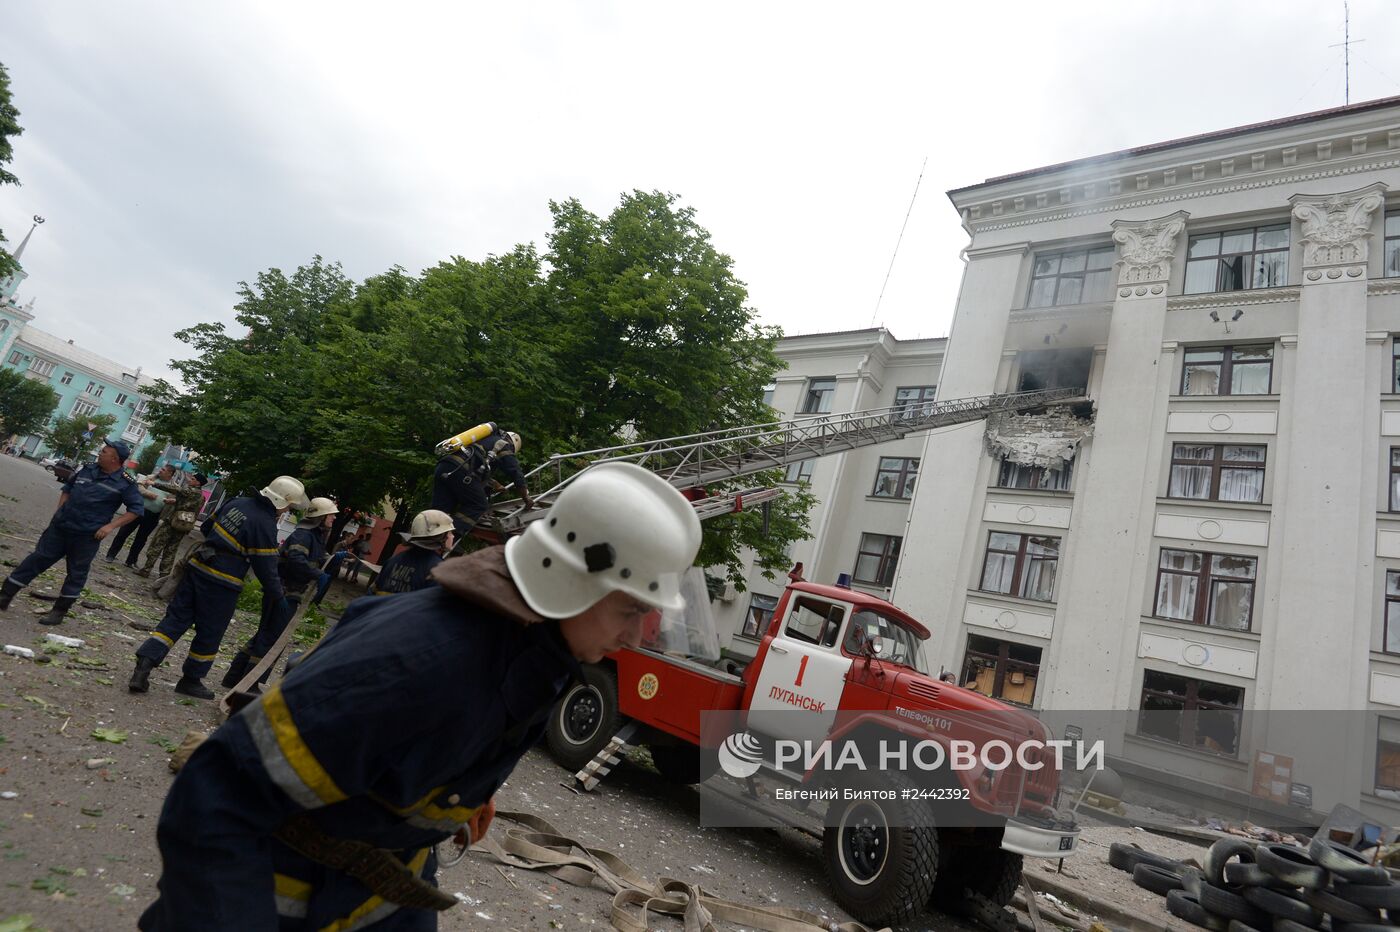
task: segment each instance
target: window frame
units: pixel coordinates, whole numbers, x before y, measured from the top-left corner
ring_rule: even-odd
[[[804,484],[811,485],[815,462],[815,457],[803,460],[797,461],[788,464],[782,483],[796,485]],[[794,470],[797,470],[794,478]]]
[[[66,371],[60,380],[60,384],[65,385],[71,385],[75,377],[75,373]]]
[[[1264,489],[1267,476],[1267,444],[1173,442],[1168,472],[1167,498],[1179,501],[1208,501],[1235,504],[1262,504],[1264,500]],[[1251,470],[1260,473],[1259,484],[1259,498],[1255,500],[1220,499],[1221,474],[1226,468]],[[1209,493],[1205,498],[1172,494],[1173,479],[1177,466],[1192,468],[1208,466],[1211,471]],[[1241,447],[1256,448],[1263,451],[1263,458],[1257,462],[1247,461],[1229,461],[1224,458],[1225,447]],[[1212,449],[1211,460],[1194,460],[1176,455],[1179,447],[1204,447]]]
[[[128,399],[128,393],[118,393],[113,402],[118,406],[122,406],[125,405]]]
[[[1033,467],[1010,463],[1004,456],[997,459],[998,465],[994,487],[1002,489],[1015,489],[1048,492],[1072,492],[1073,476],[1073,459],[1066,460],[1063,470],[1053,470],[1047,467]],[[1006,484],[1008,469],[1013,467],[1018,473],[1025,472],[1031,477],[1031,484],[1027,485]],[[1060,474],[1064,477],[1062,486],[1044,485],[1043,480],[1045,476],[1052,473]]]
[[[853,582],[880,588],[889,588],[893,583],[902,549],[902,536],[885,534],[874,532],[862,532],[851,576]],[[877,561],[877,570],[875,579],[862,578],[858,575],[862,557],[874,557]],[[882,538],[880,549],[867,549],[867,541],[872,538]]]
[[[834,403],[834,398],[838,385],[838,380],[834,377],[815,377],[807,379],[807,384],[804,392],[802,405],[798,413],[804,415],[812,415],[829,414]],[[817,384],[830,383],[830,388],[816,389]],[[825,410],[821,409],[823,404],[827,405]]]
[[[1148,668],[1144,670],[1139,696],[1140,700],[1138,727],[1138,736],[1145,739],[1172,743],[1205,753],[1237,758],[1242,741],[1243,712],[1246,692],[1245,688],[1218,682],[1193,678]],[[1235,747],[1227,752],[1215,751],[1195,741],[1182,740],[1189,724],[1194,732],[1198,719],[1195,715],[1201,711],[1236,712]],[[1143,714],[1157,711],[1145,708],[1146,699],[1149,694],[1161,700],[1182,703],[1179,738],[1174,742],[1155,734],[1143,732]],[[1230,706],[1199,698],[1199,686],[1203,683],[1215,687],[1234,690],[1238,693],[1238,705]],[[1153,675],[1177,679],[1187,684],[1185,695],[1181,697],[1148,687],[1148,677]]]
[[[1154,591],[1153,618],[1157,620],[1194,625],[1217,630],[1253,633],[1254,617],[1253,613],[1259,581],[1259,557],[1249,555],[1191,550],[1172,547],[1161,547],[1159,553]],[[1236,583],[1246,582],[1250,585],[1248,623],[1247,627],[1240,629],[1212,623],[1215,601],[1215,590],[1217,582]],[[1196,579],[1196,589],[1192,618],[1178,618],[1162,614],[1162,578],[1164,574]],[[1212,571],[1214,557],[1224,557],[1253,561],[1253,577],[1215,575]],[[1182,553],[1201,557],[1201,569],[1193,573],[1163,567],[1163,556],[1168,553]]]
[[[1048,250],[1032,255],[1029,281],[1024,305],[1025,309],[1070,306],[1108,302],[1112,300],[1115,282],[1113,272],[1117,257],[1117,248],[1111,243],[1084,247]],[[1097,297],[1085,297],[1085,282],[1089,275],[1098,272],[1105,273],[1102,296]],[[1049,303],[1034,303],[1038,283],[1053,280],[1055,285]],[[1078,301],[1061,301],[1062,286],[1067,279],[1077,281],[1079,286]],[[1066,272],[1063,268],[1065,258],[1081,255],[1085,258],[1083,268]],[[1055,273],[1042,275],[1037,274],[1038,264],[1053,259],[1057,260]],[[1106,253],[1108,257],[1108,265],[1089,269],[1090,255]]]
[[[55,368],[55,362],[36,356],[31,359],[29,370],[39,375],[47,378],[51,376]]]
[[[1384,583],[1383,598],[1382,633],[1381,652],[1394,655],[1400,655],[1400,643],[1393,650],[1389,648],[1390,641],[1389,634],[1390,613],[1391,605],[1395,604],[1400,614],[1400,570],[1387,570]],[[1391,588],[1391,581],[1394,577],[1397,582],[1396,592],[1392,595]],[[1397,623],[1400,623],[1400,615],[1397,615]],[[1396,641],[1400,642],[1400,631]]]
[[[914,484],[917,480],[920,457],[886,457],[882,456],[877,458],[877,471],[870,497],[883,500],[900,501],[911,501]],[[880,492],[881,476],[892,475],[895,481],[896,494],[884,494]],[[898,468],[888,469],[883,466],[888,460],[900,463]],[[907,484],[909,495],[902,494]]]
[[[766,632],[774,617],[781,597],[767,595],[756,592],[751,592],[748,606],[738,634],[741,637],[758,640],[765,636]],[[772,606],[765,608],[754,604],[757,599],[771,600]]]
[[[9,358],[8,365],[17,366],[23,361],[23,353],[18,350],[13,350]]]
[[[1400,490],[1397,486],[1397,480],[1400,480],[1400,446],[1392,446],[1389,448],[1390,458],[1388,504],[1388,511],[1392,513],[1400,512],[1400,502],[1397,498],[1397,494]]]
[[[1242,344],[1188,346],[1184,348],[1178,398],[1235,396],[1233,397],[1261,397],[1273,394],[1272,382],[1275,357],[1273,343],[1259,344],[1248,343]],[[1269,367],[1268,390],[1262,393],[1237,393],[1233,391],[1233,371],[1235,364],[1235,350],[1259,350],[1265,347],[1269,349]],[[1191,368],[1201,368],[1210,366],[1220,366],[1220,375],[1217,385],[1221,390],[1214,393],[1204,393],[1188,394],[1188,373]],[[1199,353],[1216,350],[1221,351],[1221,362],[1189,362],[1187,356],[1194,352]],[[1237,363],[1243,365],[1260,365],[1260,361],[1251,360]]]
[[[74,402],[69,414],[70,417],[80,416],[85,417],[96,413],[99,407],[78,397]],[[88,410],[79,410],[80,406]]]
[[[1393,210],[1385,212],[1383,223],[1382,256],[1382,278],[1400,277],[1400,210]],[[1392,264],[1395,268],[1392,272],[1391,268]]]
[[[959,686],[975,681],[976,677],[970,676],[975,660],[990,662],[995,672],[991,694],[982,694],[1011,704],[1029,708],[1033,706],[1038,685],[1039,673],[1044,660],[1043,648],[980,635],[969,634],[959,681]],[[1029,701],[1024,703],[1004,697],[1007,677],[1014,672],[1029,673],[1035,680]],[[1035,650],[1040,654],[1040,660],[1033,664],[1028,661],[1013,659],[1009,656],[1013,647]],[[981,641],[997,645],[997,653],[976,649],[973,641]],[[968,684],[965,688],[974,688]]]
[[[1393,792],[1400,792],[1400,777],[1397,777],[1395,784],[1382,782],[1382,752],[1388,748],[1400,756],[1400,741],[1389,740],[1381,735],[1386,729],[1387,722],[1392,726],[1391,731],[1400,726],[1400,720],[1390,718],[1386,716],[1379,716],[1377,721],[1376,738],[1376,752],[1374,790]],[[1392,768],[1387,768],[1394,772],[1400,772],[1400,761]]]
[[[1292,270],[1290,261],[1293,242],[1291,222],[1279,222],[1200,233],[1188,236],[1183,284],[1183,295],[1231,293],[1266,288],[1287,287]],[[1257,270],[1257,256],[1283,254],[1283,268],[1282,281],[1276,284],[1254,285]],[[1208,290],[1189,290],[1192,265],[1201,266],[1214,262],[1215,270],[1213,281],[1214,287]],[[1221,263],[1228,259],[1241,259],[1241,280],[1249,282],[1239,288],[1221,288],[1223,269]],[[1284,246],[1260,249],[1258,245],[1260,231],[1270,232],[1282,229],[1288,239]],[[1251,248],[1246,251],[1223,252],[1224,238],[1247,233],[1251,236]],[[1211,237],[1218,238],[1215,255],[1191,258],[1191,251],[1195,244]]]
[[[1062,538],[1044,534],[991,530],[988,535],[978,587],[978,591],[1015,597],[1050,604],[1056,604],[1056,590],[1058,586],[1058,564],[1061,557]],[[1033,561],[1055,563],[1055,577],[1051,587],[1050,599],[1042,599],[1023,594],[1027,564]],[[1009,591],[986,589],[988,562],[993,553],[1004,555],[1014,555],[1013,571]],[[1052,561],[1041,554],[1028,555],[1028,547],[1032,539],[1055,541],[1055,555]],[[998,534],[1017,537],[1018,545],[1015,552],[992,547],[993,537]]]
[[[893,414],[900,418],[909,420],[929,413],[936,399],[937,385],[916,385],[914,386],[900,386],[896,388]],[[900,394],[907,392],[919,392],[918,397],[901,399]]]

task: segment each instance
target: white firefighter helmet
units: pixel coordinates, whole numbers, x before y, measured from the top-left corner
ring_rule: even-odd
[[[262,489],[260,494],[271,502],[276,509],[283,510],[293,506],[300,507],[305,506],[308,502],[303,483],[296,478],[284,475],[273,479],[268,486]]]
[[[303,519],[313,519],[335,514],[339,511],[337,504],[332,499],[325,497],[317,497],[310,500],[309,506],[303,515]]]
[[[514,449],[515,453],[519,454],[521,447],[521,438],[519,434],[514,432],[506,431],[506,436],[510,441]]]
[[[530,524],[525,533],[506,542],[505,557],[510,574],[529,607],[547,618],[562,619],[578,615],[612,592],[622,591],[656,608],[679,610],[686,605],[680,590],[682,578],[695,559],[701,539],[700,523],[691,504],[665,480],[633,463],[606,463],[586,470],[561,492],[545,517]]]
[[[418,513],[412,520],[407,538],[409,541],[424,540],[436,538],[453,529],[453,522],[450,516],[441,510],[429,509]]]

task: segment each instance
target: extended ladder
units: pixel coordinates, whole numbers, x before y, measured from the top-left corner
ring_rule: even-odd
[[[632,462],[656,473],[680,490],[696,490],[806,460],[892,441],[920,432],[980,420],[997,413],[1016,412],[1083,398],[1083,389],[1067,388],[981,396],[937,402],[921,402],[840,414],[811,415],[772,422],[555,455],[526,475],[532,485],[546,479],[553,484],[534,496],[535,508],[525,509],[519,499],[494,504],[488,520],[509,534],[544,515],[561,490],[588,468],[606,462]],[[738,510],[782,494],[780,489],[759,486],[744,490],[729,490],[696,499],[697,514],[703,519]]]

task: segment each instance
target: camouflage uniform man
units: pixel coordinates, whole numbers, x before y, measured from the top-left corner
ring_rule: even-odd
[[[155,482],[153,487],[172,493],[176,500],[162,509],[160,521],[147,546],[145,560],[137,575],[148,578],[158,561],[166,575],[172,571],[178,546],[184,538],[195,526],[205,501],[201,489],[207,483],[207,477],[201,473],[196,473],[189,477],[187,486]]]

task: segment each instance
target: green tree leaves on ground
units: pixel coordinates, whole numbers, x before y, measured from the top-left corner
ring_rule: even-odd
[[[58,454],[82,462],[86,454],[97,449],[116,421],[115,416],[108,414],[93,414],[89,415],[75,415],[57,420],[41,433],[44,443]],[[83,436],[90,431],[90,437]]]
[[[14,434],[25,435],[32,434],[40,429],[58,404],[59,396],[50,386],[26,377],[22,372],[11,369],[0,369],[0,439]]]

